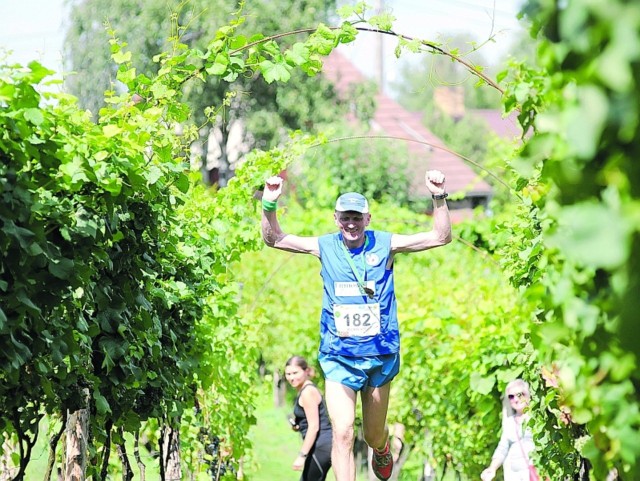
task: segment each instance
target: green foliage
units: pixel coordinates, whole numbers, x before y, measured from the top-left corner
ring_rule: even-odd
[[[209,246],[201,245],[194,260],[190,259],[194,252],[184,248],[186,234],[177,209],[185,203],[190,181],[184,171],[181,142],[164,123],[158,123],[159,113],[154,108],[143,112],[125,106],[106,123],[96,125],[77,108],[73,100],[59,95],[55,106],[44,107],[34,87],[48,72],[35,62],[26,71],[3,70],[3,109],[2,170],[2,284],[3,338],[2,371],[3,432],[15,432],[20,439],[34,431],[33,424],[44,412],[53,415],[82,408],[86,392],[90,399],[94,438],[99,444],[107,438],[103,427],[108,424],[135,432],[145,420],[167,413],[179,413],[193,404],[194,370],[208,349],[195,334],[192,326],[204,316],[208,306],[201,300],[219,284],[204,274],[213,259]],[[144,148],[151,138],[158,139],[151,154]]]
[[[532,307],[522,300],[518,292],[508,287],[497,263],[483,250],[472,249],[463,243],[454,241],[451,245],[422,254],[398,258],[396,262],[396,284],[401,320],[403,369],[392,389],[393,415],[407,427],[407,443],[414,446],[414,455],[429,458],[441,473],[446,467],[475,480],[487,464],[496,445],[501,424],[499,396],[508,382],[519,376],[530,378],[537,372],[535,357],[527,337],[531,327]],[[472,228],[482,230],[481,221],[475,220]],[[456,232],[467,227],[463,225],[456,228]]]
[[[319,63],[318,36],[325,35],[322,26],[303,47],[304,56],[291,66],[275,40],[264,38],[235,51],[233,46],[243,43],[233,34],[243,18],[220,29],[206,53],[174,41],[172,52],[160,55],[157,77],[136,74],[130,52],[113,38],[111,52],[125,93],[110,92],[97,124],[77,106],[76,99],[64,94],[39,94],[40,83],[50,72],[34,61],[27,68],[3,67],[0,73],[1,168],[0,245],[3,254],[0,266],[1,403],[0,429],[21,443],[20,464],[24,471],[42,414],[58,417],[87,405],[92,411],[89,442],[92,454],[87,474],[102,479],[102,464],[113,442],[121,442],[121,433],[136,432],[149,425],[180,424],[186,467],[195,472],[201,469],[201,456],[189,455],[214,435],[222,437],[232,458],[238,460],[246,449],[248,428],[253,423],[252,404],[235,402],[238,391],[252,396],[253,372],[246,367],[256,363],[258,337],[246,338],[247,322],[238,316],[239,289],[228,268],[245,252],[259,245],[253,193],[268,174],[280,171],[315,140],[300,137],[278,150],[252,153],[226,189],[209,193],[189,171],[189,147],[198,136],[195,128],[175,129],[189,118],[190,110],[181,100],[181,86],[195,78],[207,78],[210,71],[223,77],[265,75],[267,59],[288,69],[301,68],[311,74]],[[332,46],[352,38],[351,29],[332,31]],[[229,58],[224,71],[217,67],[220,56]],[[194,60],[201,60],[202,68],[194,67]]]
[[[542,38],[538,50],[539,71],[523,66],[514,70],[504,103],[508,107],[521,106],[521,125],[535,127],[536,132],[513,165],[524,179],[531,179],[528,213],[533,220],[527,234],[507,248],[504,257],[512,260],[514,284],[529,287],[529,297],[540,306],[539,318],[544,321],[535,332],[534,343],[546,365],[546,385],[558,388],[540,400],[539,407],[549,415],[541,426],[544,465],[558,479],[576,469],[565,461],[568,453],[577,451],[592,463],[594,479],[602,479],[615,468],[623,479],[637,479],[640,454],[640,407],[637,387],[639,382],[637,337],[639,236],[638,229],[638,136],[640,66],[636,47],[640,42],[640,5],[622,0],[602,5],[587,1],[575,0],[559,6],[551,2],[529,1],[523,12],[532,22],[532,33]],[[517,219],[512,226],[512,233],[522,233],[524,219]]]
[[[331,1],[276,0],[255,2],[235,2],[194,0],[178,1],[145,0],[132,7],[130,0],[118,0],[108,3],[92,0],[84,0],[71,7],[72,22],[65,42],[71,66],[76,72],[65,77],[71,92],[79,96],[81,105],[96,113],[104,104],[103,91],[118,91],[115,81],[117,66],[110,61],[109,36],[127,44],[127,53],[131,58],[122,57],[120,61],[130,62],[130,74],[141,73],[149,77],[158,73],[166,51],[178,55],[185,45],[201,54],[189,57],[194,76],[188,81],[174,87],[183,94],[183,100],[192,109],[189,123],[198,126],[204,158],[216,156],[221,177],[220,184],[225,186],[229,167],[253,148],[267,149],[284,141],[287,130],[304,128],[309,133],[315,132],[316,124],[329,121],[342,109],[329,82],[317,74],[321,68],[321,55],[328,53],[337,43],[350,41],[356,33],[348,23],[336,31],[323,26],[314,33],[313,25],[325,20]],[[286,50],[282,52],[270,35],[277,35]],[[262,75],[247,74],[260,69]],[[258,50],[269,54],[253,56]],[[108,18],[108,32],[103,24]],[[204,164],[203,171],[213,167]],[[203,69],[207,75],[197,75]],[[305,42],[302,37],[312,34]],[[236,9],[243,13],[237,17]]]
[[[332,208],[337,197],[342,193],[352,191],[360,192],[370,200],[380,201],[391,200],[399,205],[406,205],[409,197],[408,154],[405,144],[379,139],[369,139],[354,128],[339,124],[327,130],[326,135],[331,137],[330,141],[323,142],[308,151],[304,157],[291,166],[289,177],[295,188],[295,194],[298,200],[307,206]]]
[[[0,73],[0,252],[0,401],[3,406],[0,429],[21,444],[21,469],[28,461],[41,415],[56,417],[89,403],[92,413],[90,474],[99,479],[107,438],[180,421],[185,463],[193,473],[201,469],[197,447],[219,435],[234,460],[248,447],[247,433],[253,420],[253,367],[259,356],[278,368],[293,351],[312,357],[318,313],[310,301],[315,287],[307,257],[283,278],[284,254],[271,252],[265,261],[245,255],[261,246],[253,196],[268,174],[277,173],[301,158],[318,139],[298,136],[281,148],[250,154],[227,188],[210,193],[188,173],[189,150],[199,131],[187,121],[193,113],[182,100],[189,87],[214,79],[220,95],[197,115],[209,123],[233,104],[239,92],[230,86],[239,79],[262,77],[264,88],[295,77],[297,71],[313,76],[321,69],[321,57],[340,43],[353,40],[357,24],[365,21],[362,3],[340,12],[357,18],[334,29],[321,24],[304,42],[280,44],[276,36],[241,32],[247,18],[239,17],[204,38],[204,45],[193,49],[178,18],[167,48],[153,54],[158,73],[136,69],[136,56],[114,37],[110,46],[118,88],[109,92],[96,125],[70,96],[37,93],[49,71],[34,62],[27,69],[3,67]],[[507,381],[521,374],[531,383],[539,465],[556,480],[574,475],[583,455],[594,465],[594,480],[617,468],[623,478],[636,479],[640,457],[637,323],[640,259],[638,165],[640,7],[635,2],[574,0],[561,4],[531,0],[524,9],[541,41],[535,69],[515,60],[498,81],[507,80],[503,104],[507,113],[517,108],[522,128],[533,135],[510,163],[517,175],[508,194],[517,201],[499,218],[460,227],[463,242],[425,253],[396,259],[405,369],[395,384],[390,419],[403,421],[415,452],[432,456],[438,464],[475,477],[488,460],[499,428],[497,398]],[[338,168],[339,176],[314,177],[310,169],[300,194],[307,211],[290,202],[286,229],[304,235],[332,231],[331,208],[335,179],[374,198],[375,225],[399,232],[425,220],[386,202],[393,183],[372,169],[367,184],[348,184],[344,169],[355,156],[343,144],[332,159],[319,161],[316,173]],[[399,49],[445,53],[436,43],[403,40]],[[478,252],[494,254],[516,289],[506,287],[492,257]],[[372,22],[381,29],[390,29],[391,16],[380,15]],[[253,272],[233,272],[240,260],[251,259]],[[282,311],[282,292],[293,309]],[[247,393],[247,402],[237,403],[237,392]],[[281,101],[293,107],[296,100],[285,95]],[[472,72],[488,83],[480,68]]]

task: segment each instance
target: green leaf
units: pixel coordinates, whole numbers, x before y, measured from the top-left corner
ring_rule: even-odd
[[[96,391],[94,391],[94,398],[97,411],[99,414],[103,415],[111,412],[111,408],[107,400],[103,395]]]
[[[31,231],[23,227],[18,226],[11,220],[7,220],[3,228],[4,233],[15,238],[23,249],[29,250],[34,238],[35,234]]]
[[[315,32],[308,38],[307,44],[310,49],[322,55],[328,55],[335,47],[337,43],[337,38],[336,34],[324,24],[320,24]]]
[[[368,21],[369,24],[383,31],[389,31],[392,29],[393,23],[396,19],[392,14],[386,12],[372,17]]]
[[[107,125],[102,128],[103,132],[103,133],[107,138],[111,138],[116,136],[120,134],[122,132],[122,128],[116,125]]]
[[[523,369],[520,367],[516,367],[512,369],[502,369],[496,373],[496,378],[499,382],[507,383],[521,376]]]
[[[77,231],[87,236],[94,238],[96,237],[98,226],[94,219],[88,218],[83,215],[76,215],[76,221]]]
[[[10,336],[10,337],[15,357],[12,358],[11,364],[17,368],[24,365],[28,361],[32,354],[30,349],[22,342],[16,339],[13,333]]]
[[[355,40],[359,31],[349,22],[344,22],[341,27],[337,32],[339,42],[344,44],[349,43]]]
[[[282,64],[276,64],[270,61],[266,60],[260,63],[260,69],[267,83],[273,83],[274,81],[278,81],[287,82],[290,78],[291,74],[286,66]]]
[[[116,64],[121,64],[126,62],[130,62],[132,57],[132,53],[129,51],[120,51],[113,54],[112,53],[112,58]]]
[[[565,207],[561,210],[558,216],[559,227],[557,233],[549,236],[548,241],[549,245],[559,248],[567,258],[586,266],[611,269],[618,267],[628,259],[631,245],[630,233],[633,229],[630,221],[621,216],[621,212],[616,212],[609,207],[592,201],[585,202]]]
[[[344,5],[337,9],[337,13],[342,19],[346,19],[354,15],[354,7],[350,5]]]
[[[136,76],[136,70],[135,68],[131,68],[123,71],[119,71],[117,74],[117,79],[121,82],[127,85],[134,81]]]
[[[157,166],[154,165],[149,168],[146,175],[148,185],[152,185],[156,183],[159,179],[163,177],[163,173],[161,169]]]
[[[100,151],[95,154],[94,157],[97,161],[102,161],[106,159],[110,154],[106,151],[102,150],[104,151]]]
[[[90,181],[85,172],[85,162],[80,156],[75,156],[71,162],[67,162],[62,164],[59,169],[67,178],[71,183],[78,185],[84,182]]]
[[[37,126],[42,124],[44,121],[44,116],[40,109],[34,108],[30,108],[25,110],[24,115],[25,120],[26,120]]]
[[[232,38],[229,44],[230,49],[235,50],[240,49],[245,46],[248,42],[246,36],[242,35],[238,35],[237,37]]]
[[[187,175],[186,174],[182,174],[180,175],[179,175],[175,182],[176,187],[183,193],[185,194],[189,191],[191,184],[189,179]]]
[[[228,68],[229,64],[229,58],[227,52],[216,55],[216,56],[211,66],[207,67],[206,72],[212,75],[220,76],[226,72]]]
[[[56,277],[60,279],[68,279],[73,271],[74,267],[74,263],[72,259],[61,258],[49,262],[48,267],[49,272]]]
[[[28,64],[28,66],[31,71],[31,76],[30,80],[34,83],[38,83],[48,76],[56,73],[52,70],[48,69],[38,62],[37,61],[33,61]]]
[[[494,376],[484,377],[479,373],[473,372],[470,377],[470,388],[478,393],[483,395],[487,395],[491,393],[495,384],[496,380]]]
[[[162,83],[154,83],[150,89],[156,99],[161,99],[170,98],[177,94],[175,90],[170,88],[166,85]]]
[[[20,289],[16,294],[16,298],[21,303],[37,312],[40,312],[40,308],[35,304],[31,300],[25,292],[24,289]]]
[[[309,58],[309,51],[305,44],[298,42],[289,50],[285,52],[285,58],[290,65],[301,65],[306,62]]]
[[[577,102],[573,107],[566,110],[563,115],[563,123],[566,130],[567,144],[571,152],[582,158],[591,158],[597,152],[602,131],[606,121],[609,109],[609,103],[605,93],[601,89],[594,87],[581,87],[577,93]]]
[[[628,49],[631,45],[627,43],[614,41],[610,43],[598,59],[598,68],[599,76],[604,84],[617,91],[624,92],[633,86],[633,72],[631,66],[632,58],[636,56],[637,52],[629,54]]]

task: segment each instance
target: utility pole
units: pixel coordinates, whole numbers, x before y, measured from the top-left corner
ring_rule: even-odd
[[[376,77],[380,92],[382,93],[384,90],[384,58],[383,37],[385,36],[379,33],[376,36],[376,51],[375,55],[376,73]],[[384,9],[384,0],[376,0],[376,13],[381,14]]]

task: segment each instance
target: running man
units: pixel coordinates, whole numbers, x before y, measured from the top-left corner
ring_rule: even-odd
[[[384,481],[390,478],[393,470],[393,461],[389,446],[386,422],[391,381],[399,371],[399,335],[393,274],[393,258],[397,253],[422,251],[448,244],[451,240],[451,226],[445,191],[445,175],[439,171],[431,170],[425,174],[426,186],[433,196],[433,230],[407,235],[366,229],[371,220],[367,199],[359,193],[345,193],[337,199],[334,216],[337,232],[317,237],[303,237],[283,232],[276,217],[277,201],[282,192],[283,179],[277,176],[267,179],[262,200],[262,233],[265,243],[270,247],[296,253],[312,254],[320,259],[323,284],[323,301],[320,326],[321,336],[319,352],[319,362],[326,378],[325,397],[333,428],[332,464],[337,481],[356,481],[356,473],[353,451],[355,412],[358,391],[361,396],[364,439],[373,450],[372,468],[377,477]]]

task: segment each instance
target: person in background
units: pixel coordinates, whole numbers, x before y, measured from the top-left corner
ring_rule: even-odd
[[[264,242],[270,247],[290,252],[314,255],[320,259],[323,284],[323,296],[320,324],[321,337],[318,360],[325,376],[325,395],[334,433],[332,467],[338,481],[355,481],[354,430],[357,396],[359,392],[362,405],[362,423],[365,442],[373,449],[371,467],[378,480],[389,480],[393,471],[393,461],[386,422],[391,382],[400,370],[400,342],[394,281],[394,255],[402,253],[420,252],[451,243],[451,226],[446,197],[444,173],[430,169],[425,175],[425,182],[433,200],[433,229],[408,235],[367,229],[371,220],[368,201],[362,194],[351,192],[342,194],[336,201],[334,216],[337,232],[319,236],[299,236],[283,232],[276,217],[277,201],[282,192],[283,179],[277,176],[267,179],[262,198],[262,233]],[[437,289],[437,273],[433,274],[429,288]]]
[[[302,446],[292,466],[294,470],[302,471],[300,481],[324,481],[331,466],[332,436],[332,431],[324,400],[320,391],[311,380],[313,373],[304,358],[299,356],[293,356],[285,364],[285,377],[288,382],[297,392],[293,411],[294,417],[290,420],[293,430],[301,433],[303,440]]]
[[[498,445],[493,454],[490,465],[481,474],[482,481],[490,481],[494,479],[498,468],[503,465],[504,481],[530,481],[530,455],[535,447],[531,430],[525,427],[530,415],[526,411],[530,401],[530,392],[528,383],[521,379],[516,379],[508,384],[505,390],[502,429],[501,435]]]

